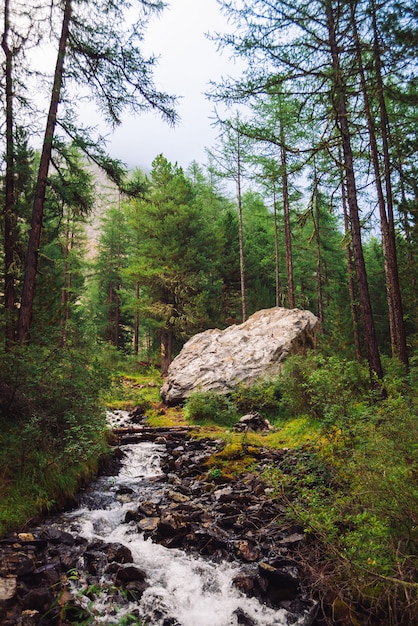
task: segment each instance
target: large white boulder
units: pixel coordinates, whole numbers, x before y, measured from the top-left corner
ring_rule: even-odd
[[[273,376],[279,372],[283,362],[290,355],[303,353],[315,345],[315,332],[318,327],[318,318],[309,311],[276,307],[258,311],[242,324],[230,326],[224,330],[210,329],[194,336],[185,344],[179,354],[170,365],[166,379],[160,391],[163,401],[167,404],[178,404],[195,391],[214,391],[227,394],[236,384],[250,384],[258,379]]]

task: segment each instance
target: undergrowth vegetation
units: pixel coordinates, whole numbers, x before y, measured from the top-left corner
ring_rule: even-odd
[[[361,624],[410,625],[418,622],[418,398],[417,369],[414,362],[408,374],[398,362],[385,362],[387,399],[383,400],[370,391],[367,368],[359,363],[318,354],[307,357],[293,357],[288,360],[281,375],[274,380],[244,389],[240,388],[226,397],[200,393],[193,394],[186,403],[186,415],[192,422],[230,426],[246,412],[256,410],[273,423],[274,431],[264,435],[249,433],[245,435],[244,447],[252,444],[289,447],[292,451],[279,466],[271,466],[265,473],[277,496],[287,503],[288,516],[304,527],[310,539],[309,557],[316,553],[318,559],[313,562],[302,555],[307,577],[330,609],[324,618],[328,623]],[[228,463],[224,452],[221,459],[213,459],[213,470],[228,472]],[[232,468],[236,467],[239,454],[230,440],[231,457],[229,461]],[[234,439],[243,441],[243,435],[236,434]]]
[[[57,352],[37,349],[36,357],[27,349],[2,356],[0,416],[0,533],[17,527],[37,512],[55,508],[63,494],[73,494],[81,478],[94,474],[99,456],[107,449],[104,408],[139,408],[145,413],[150,426],[174,426],[187,423],[202,426],[196,435],[223,438],[226,445],[207,462],[207,473],[216,481],[255,469],[258,446],[287,449],[281,460],[263,471],[274,496],[286,504],[286,520],[302,525],[309,538],[299,557],[307,580],[326,608],[322,624],[409,626],[418,622],[418,424],[418,369],[413,361],[409,371],[390,359],[385,364],[385,400],[370,391],[367,368],[359,363],[320,354],[289,358],[280,376],[249,387],[240,386],[228,395],[198,392],[192,394],[183,407],[165,408],[158,397],[162,378],[156,369],[128,361],[113,363],[110,354],[93,361],[69,350]],[[240,417],[253,410],[270,420],[272,431],[235,433],[233,426]]]
[[[107,449],[104,406],[98,401],[101,391],[109,386],[110,376],[99,360],[91,360],[80,351],[64,350],[56,351],[39,347],[33,348],[23,348],[1,355],[0,398],[0,488],[2,496],[0,503],[0,535],[11,528],[18,527],[34,514],[51,510],[65,498],[73,495],[82,480],[95,473],[100,455]]]

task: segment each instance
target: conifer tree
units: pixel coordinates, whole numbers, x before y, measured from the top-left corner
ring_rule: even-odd
[[[214,261],[216,257],[217,243],[211,222],[206,219],[204,208],[195,201],[192,183],[177,164],[171,164],[162,154],[154,159],[149,184],[149,190],[144,199],[131,201],[130,218],[131,227],[138,233],[137,254],[131,260],[131,273],[140,284],[146,286],[148,316],[154,318],[158,323],[160,335],[162,374],[166,373],[173,356],[175,339],[186,339],[194,331],[208,324],[208,302],[217,288],[217,283],[214,279]]]
[[[73,102],[71,98],[71,85],[87,89],[107,122],[113,125],[120,123],[122,112],[126,110],[136,113],[150,108],[157,109],[168,121],[173,121],[176,116],[172,106],[174,99],[154,89],[151,72],[154,60],[144,58],[139,47],[145,25],[150,14],[161,9],[164,5],[157,0],[139,0],[135,5],[137,16],[133,15],[133,7],[128,0],[124,0],[116,4],[108,0],[84,0],[80,2],[66,0],[63,4],[53,5],[52,30],[57,20],[61,26],[58,41],[56,63],[52,81],[49,109],[47,116],[35,191],[18,327],[18,338],[20,342],[27,342],[32,321],[33,307],[47,180],[57,126],[65,130],[77,145],[104,167],[108,174],[121,183],[121,168],[106,157],[102,149],[94,150],[94,141],[79,128],[74,120],[74,115],[68,112]],[[59,114],[59,104],[67,102],[67,113]]]

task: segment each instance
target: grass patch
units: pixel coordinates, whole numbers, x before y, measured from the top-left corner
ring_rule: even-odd
[[[91,428],[79,427],[69,433],[58,442],[49,430],[49,425],[40,426],[36,420],[36,434],[33,428],[34,422],[26,429],[20,425],[3,423],[0,441],[0,487],[2,495],[0,506],[0,536],[12,529],[21,527],[30,518],[37,514],[49,512],[60,506],[79,489],[81,483],[93,477],[97,472],[98,461],[101,454],[107,451],[105,422],[103,416],[96,419],[92,416]]]
[[[204,464],[208,469],[209,475],[213,478],[218,478],[227,479],[235,477],[252,470],[256,466],[258,447],[249,445],[235,440],[211,456]]]
[[[159,390],[162,384],[162,379],[160,373],[153,368],[147,367],[143,367],[136,373],[126,373],[122,372],[112,377],[111,383],[107,389],[102,392],[101,398],[104,403],[109,409],[130,410],[138,406],[143,406],[145,409],[150,408],[154,405],[160,403],[160,397]]]

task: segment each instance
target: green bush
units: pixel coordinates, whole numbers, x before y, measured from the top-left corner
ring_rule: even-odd
[[[294,416],[305,414],[317,419],[327,428],[332,427],[347,427],[351,416],[353,403],[367,401],[370,396],[370,388],[368,368],[356,361],[350,361],[335,356],[327,357],[320,355],[311,355],[306,357],[295,356],[288,359],[285,364],[280,380],[283,406]]]
[[[221,395],[215,392],[195,392],[186,400],[184,410],[186,419],[198,423],[202,425],[207,424],[214,424],[229,427],[235,424],[238,419],[235,407],[230,398],[225,395]]]
[[[335,593],[335,597],[352,607],[357,603],[368,608],[378,623],[406,625],[416,622],[418,601],[418,453],[417,386],[409,383],[417,379],[395,362],[385,363],[387,399],[378,401],[370,395],[366,386],[366,373],[361,366],[332,357],[323,361],[319,356],[308,360],[292,359],[287,371],[295,373],[295,379],[284,379],[283,396],[289,403],[293,402],[292,410],[307,410],[323,425],[323,439],[318,441],[315,456],[303,450],[288,458],[291,463],[287,468],[285,463],[270,470],[271,480],[288,499],[290,515],[305,527],[317,542],[328,572],[325,580],[317,580],[318,586],[326,586],[324,593]],[[320,458],[328,472],[322,473]],[[318,562],[317,568],[320,572],[323,564]]]
[[[236,408],[236,412],[241,416],[247,413],[254,411],[261,413],[265,417],[269,417],[273,418],[279,416],[282,411],[282,394],[280,382],[278,378],[260,381],[248,386],[240,385],[230,393],[230,397]]]
[[[0,489],[3,496],[0,508],[0,532],[18,524],[38,511],[50,509],[59,501],[74,492],[80,479],[95,472],[100,454],[106,449],[106,423],[104,410],[99,401],[100,391],[109,385],[109,375],[96,359],[90,360],[89,355],[78,349],[50,350],[38,347],[17,347],[13,352],[1,354],[0,395]]]

